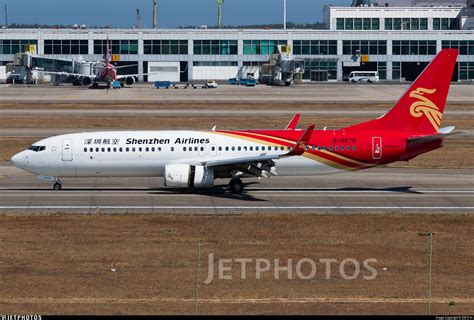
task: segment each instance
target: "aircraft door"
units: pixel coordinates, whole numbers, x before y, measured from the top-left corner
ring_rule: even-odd
[[[382,138],[380,137],[373,137],[372,140],[372,157],[374,160],[378,160],[382,158]]]
[[[65,161],[71,161],[73,160],[72,147],[72,139],[64,139],[62,145],[62,160]]]

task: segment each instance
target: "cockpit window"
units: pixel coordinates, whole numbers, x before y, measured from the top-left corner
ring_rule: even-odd
[[[46,147],[44,146],[31,146],[27,149],[30,150],[31,150],[35,152],[40,152],[46,150]]]

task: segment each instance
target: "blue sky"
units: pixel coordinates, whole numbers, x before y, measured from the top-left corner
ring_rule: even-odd
[[[25,23],[58,24],[70,25],[75,24],[98,25],[110,25],[114,27],[129,27],[135,24],[135,9],[140,9],[143,26],[150,28],[152,23],[152,6],[153,0],[0,0],[1,8],[0,13],[0,25],[4,23],[3,7],[6,2],[8,6],[9,23]],[[191,25],[195,26],[216,24],[216,0],[157,0],[158,6],[158,27],[163,28]],[[283,0],[225,0],[223,8],[223,25],[282,23],[283,8]],[[288,0],[288,20],[300,23],[323,21],[322,9],[325,4],[342,5],[349,6],[352,0]]]

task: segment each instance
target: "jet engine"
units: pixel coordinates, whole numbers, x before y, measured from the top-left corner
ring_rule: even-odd
[[[125,79],[125,83],[130,86],[131,84],[132,86],[135,82],[135,78],[133,77],[128,77]]]
[[[198,165],[178,164],[171,164],[166,166],[165,167],[165,187],[182,188],[210,188],[214,186],[214,169]]]

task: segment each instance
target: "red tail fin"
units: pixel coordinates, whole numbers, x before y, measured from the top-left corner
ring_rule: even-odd
[[[458,49],[443,49],[426,68],[403,95],[393,108],[385,115],[377,119],[350,127],[362,130],[387,130],[408,131],[424,133],[437,133],[440,127],[448,93],[458,54]]]

